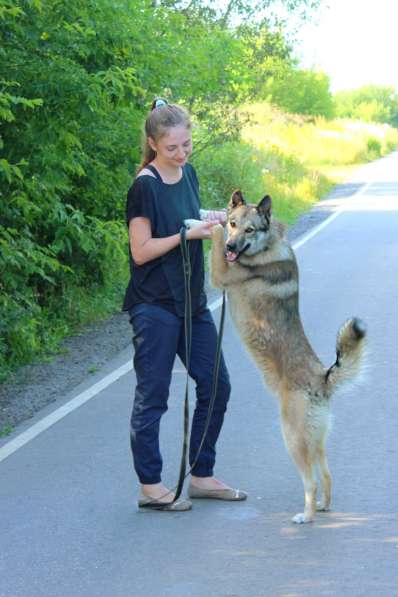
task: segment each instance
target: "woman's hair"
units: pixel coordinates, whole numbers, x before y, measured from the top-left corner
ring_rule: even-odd
[[[152,104],[151,110],[145,122],[144,131],[145,134],[143,146],[142,159],[137,171],[139,172],[156,157],[156,152],[149,146],[148,138],[150,137],[156,142],[167,133],[168,129],[179,125],[183,125],[189,130],[192,126],[190,115],[186,109],[176,104],[168,104],[167,101],[161,98],[156,98]]]

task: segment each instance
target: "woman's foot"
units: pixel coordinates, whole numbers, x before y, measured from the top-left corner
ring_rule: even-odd
[[[160,482],[155,484],[141,484],[141,496],[149,498],[161,503],[170,503],[174,500],[175,494]]]
[[[189,498],[206,499],[216,499],[230,501],[242,501],[247,499],[247,494],[241,490],[232,488],[224,483],[213,477],[200,477],[192,476],[191,482],[188,491]]]
[[[206,477],[197,477],[191,474],[191,486],[199,489],[208,490],[217,490],[230,489],[232,488],[212,476]]]
[[[171,491],[161,483],[147,485],[145,484],[141,484],[141,494],[138,500],[138,507],[142,509],[149,509],[163,511],[189,511],[192,507],[192,503],[188,500],[184,499],[180,499],[174,502],[175,492]]]

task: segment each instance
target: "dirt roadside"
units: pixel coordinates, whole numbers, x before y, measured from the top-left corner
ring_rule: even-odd
[[[51,361],[27,366],[20,368],[7,383],[0,384],[0,436],[14,429],[47,405],[61,398],[93,373],[98,372],[104,364],[131,343],[131,331],[127,314],[117,313],[104,322],[86,326],[77,334],[66,339],[61,346],[61,353],[54,356]],[[361,184],[340,184],[311,210],[300,217],[296,223],[289,229],[288,236],[292,242],[307,233],[327,218],[336,208],[336,201],[355,192]],[[215,295],[212,289],[208,288],[209,303]]]

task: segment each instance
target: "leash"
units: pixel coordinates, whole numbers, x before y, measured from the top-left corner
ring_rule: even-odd
[[[218,378],[221,359],[221,349],[224,326],[226,306],[225,291],[223,291],[223,296],[218,335],[217,340],[210,401],[202,435],[198,449],[188,472],[186,472],[189,434],[189,374],[192,339],[192,310],[191,289],[190,285],[191,279],[191,267],[188,242],[186,238],[186,227],[184,226],[180,229],[181,243],[181,248],[183,268],[185,300],[184,317],[185,349],[186,368],[187,372],[186,381],[184,403],[183,440],[183,444],[177,485],[165,494],[161,496],[160,500],[174,491],[175,495],[172,503],[176,502],[179,498],[182,492],[185,479],[190,475],[198,460],[205,441],[211,420],[217,393]],[[157,509],[161,509],[169,504],[165,504],[159,503],[159,499],[154,499],[146,503]]]
[[[188,445],[189,417],[189,372],[191,351],[192,339],[192,307],[190,281],[191,281],[191,265],[189,255],[189,249],[186,237],[186,227],[184,226],[180,229],[181,243],[181,247],[183,268],[184,280],[185,305],[184,314],[185,348],[185,355],[187,375],[186,380],[184,404],[183,445],[180,466],[179,478],[175,492],[175,496],[173,502],[177,501],[181,494],[186,476],[186,469]]]
[[[221,357],[221,349],[225,317],[225,291],[223,291],[223,297],[219,328],[216,347],[215,362],[213,371],[211,397],[209,403],[208,411],[200,443],[198,449],[188,472],[186,472],[187,453],[188,445],[189,413],[189,374],[192,338],[192,315],[191,292],[190,284],[191,278],[191,263],[190,263],[188,242],[186,238],[186,227],[184,226],[180,229],[181,241],[181,247],[184,277],[185,301],[184,326],[185,330],[186,362],[186,368],[187,372],[184,405],[184,435],[179,477],[173,502],[177,501],[181,494],[185,479],[190,475],[198,460],[205,441],[211,420],[217,393],[218,380]]]

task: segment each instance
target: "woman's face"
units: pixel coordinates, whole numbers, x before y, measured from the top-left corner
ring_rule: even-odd
[[[179,125],[174,127],[169,128],[166,133],[155,142],[152,138],[148,138],[151,148],[155,150],[157,154],[157,158],[166,165],[177,167],[182,167],[186,162],[192,151],[192,137],[191,130],[186,128],[184,125]]]

